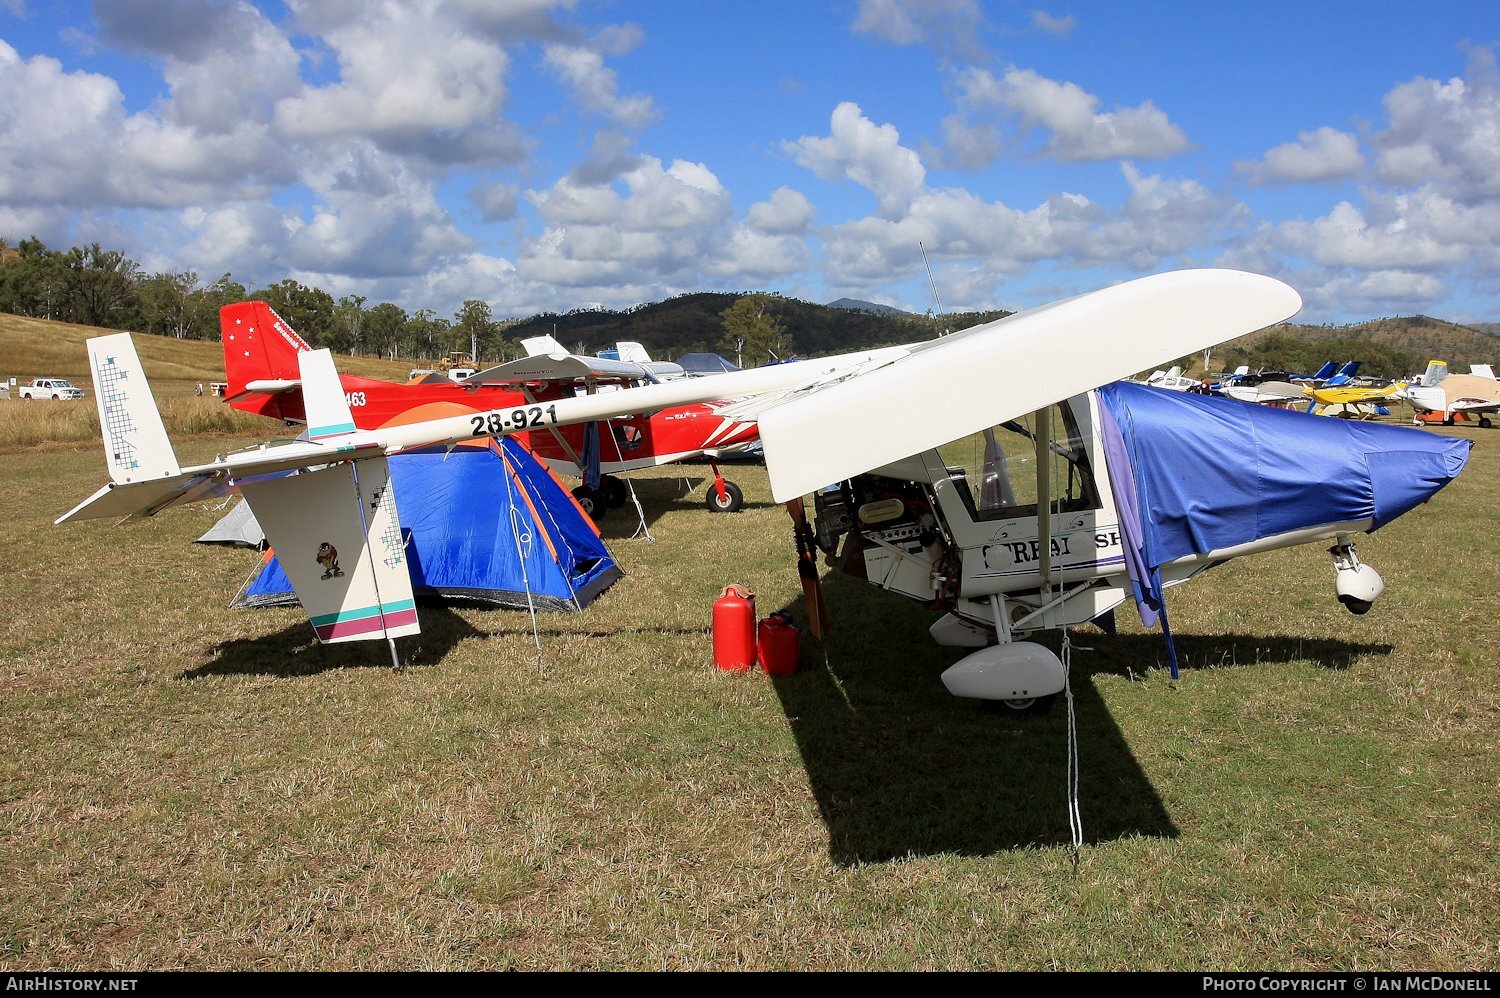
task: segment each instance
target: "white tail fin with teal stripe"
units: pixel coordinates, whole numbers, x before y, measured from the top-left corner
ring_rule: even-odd
[[[380,457],[256,483],[241,483],[240,489],[266,536],[322,642],[335,642],[398,637],[419,632],[405,547],[386,458]]]
[[[318,440],[353,432],[355,427],[351,412],[329,349],[298,353],[302,392],[305,409],[309,439]]]

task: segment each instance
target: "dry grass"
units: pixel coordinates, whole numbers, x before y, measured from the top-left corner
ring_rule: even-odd
[[[658,543],[626,539],[634,526],[620,515],[605,530],[629,575],[582,615],[542,617],[539,656],[524,613],[426,609],[422,636],[401,642],[411,668],[393,676],[375,646],[316,646],[297,612],[224,610],[256,556],[189,544],[218,514],[189,507],[134,526],[48,524],[103,479],[96,443],[10,450],[1,494],[0,725],[0,968],[764,968],[769,969],[1500,968],[1494,800],[1500,779],[1500,699],[1492,586],[1500,433],[1453,428],[1478,442],[1470,471],[1430,504],[1363,541],[1360,553],[1385,573],[1390,590],[1369,617],[1350,617],[1334,602],[1327,555],[1310,547],[1233,562],[1171,592],[1172,621],[1189,668],[1178,684],[1166,679],[1159,640],[1124,618],[1119,638],[1080,629],[1076,684],[1087,843],[1075,873],[1065,844],[1063,712],[1032,720],[992,716],[947,696],[936,677],[956,656],[927,641],[923,609],[840,577],[828,581],[837,630],[825,656],[809,645],[798,677],[720,676],[709,667],[709,604],[726,581],[749,583],[763,612],[799,602],[784,512],[769,504],[763,468],[734,468],[751,504],[740,516],[714,517],[666,471],[639,482]],[[212,435],[180,446],[184,461],[226,448]]]
[[[24,382],[36,377],[64,377],[89,390],[91,377],[84,343],[87,338],[117,331],[0,313],[0,355],[11,369],[0,371],[5,378],[15,377]],[[221,345],[216,341],[193,341],[136,333],[134,340],[142,362],[158,392],[190,394],[197,383],[207,384],[225,379]],[[390,361],[365,357],[339,357],[340,368],[346,372],[371,377],[403,380],[414,363],[406,360]]]
[[[48,401],[0,403],[0,451],[39,446],[54,446],[59,443],[96,443],[100,436],[99,416],[94,401],[88,398],[76,401]],[[207,396],[200,397],[190,394],[159,397],[158,402],[165,426],[172,437],[194,435],[263,432],[267,425],[266,419],[235,410],[221,400]]]
[[[77,402],[25,401],[14,395],[9,401],[0,400],[0,451],[16,448],[98,440],[100,431],[84,340],[112,331],[0,313],[0,355],[17,368],[0,372],[0,376],[18,378],[23,383],[34,377],[67,377],[90,394]],[[133,339],[158,401],[168,430],[173,435],[219,433],[261,433],[267,424],[263,419],[242,414],[210,396],[196,397],[196,387],[224,380],[223,352],[218,341],[184,341],[137,333]],[[412,362],[340,357],[337,362],[343,372],[404,381]]]

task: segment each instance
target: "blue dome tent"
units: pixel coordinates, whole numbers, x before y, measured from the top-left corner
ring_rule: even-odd
[[[569,611],[581,610],[622,575],[595,527],[559,481],[517,441],[510,438],[457,446],[450,453],[440,449],[400,453],[389,459],[404,534],[408,534],[408,559],[416,597],[468,600],[506,608]],[[297,604],[291,584],[271,551],[231,606],[235,608]]]

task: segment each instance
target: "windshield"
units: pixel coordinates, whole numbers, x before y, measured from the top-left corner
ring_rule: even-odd
[[[1037,490],[1034,428],[1036,419],[1033,413],[944,446],[941,451],[950,470],[961,470],[977,520],[989,520],[1036,515]],[[1069,404],[1057,404],[1051,409],[1049,449],[1052,453],[1050,493],[1054,508],[1065,513],[1099,508],[1098,495],[1080,427]]]
[[[52,384],[54,387],[63,388],[71,388],[75,387],[69,381],[62,379],[53,379]]]

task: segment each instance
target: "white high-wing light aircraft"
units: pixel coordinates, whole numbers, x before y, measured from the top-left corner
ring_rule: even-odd
[[[811,550],[815,540],[828,551],[847,534],[858,566],[873,584],[951,609],[932,631],[940,643],[981,647],[943,674],[950,691],[1026,709],[1063,689],[1063,667],[1053,652],[1018,636],[1096,618],[1130,594],[1119,515],[1104,483],[1130,474],[1104,457],[1094,388],[1290,317],[1301,307],[1296,291],[1274,279],[1226,269],[1164,273],[1048,305],[927,342],[367,431],[355,430],[328,351],[306,352],[299,358],[310,440],[261,447],[196,467],[179,468],[127,333],[89,341],[111,483],[58,520],[152,515],[173,505],[241,491],[278,555],[321,641],[387,638],[395,662],[395,638],[419,630],[386,458],[404,451],[717,399],[740,398],[733,417],[758,419],[774,499],[787,503],[796,521],[811,627],[820,636],[826,621]],[[1340,600],[1362,613],[1384,587],[1378,575],[1354,556],[1350,535],[1383,523],[1378,511],[1295,524],[1244,543],[1221,545],[1162,563],[1160,579],[1170,583],[1238,554],[1333,538]],[[987,477],[976,496],[937,449],[952,440],[984,438]],[[995,432],[1015,428],[1028,439],[1037,474],[1019,504]],[[837,483],[840,490],[819,496],[816,533],[802,517],[801,496]],[[1190,406],[1240,404],[1170,393]],[[1053,468],[1067,468],[1068,485],[1053,489]],[[1436,440],[1403,428],[1364,426],[1362,432],[1385,430]],[[1305,416],[1241,406],[1279,419]],[[1438,459],[1455,476],[1463,460]],[[1325,491],[1319,468],[1310,468],[1312,484]],[[1012,422],[1033,413],[1031,428]]]

